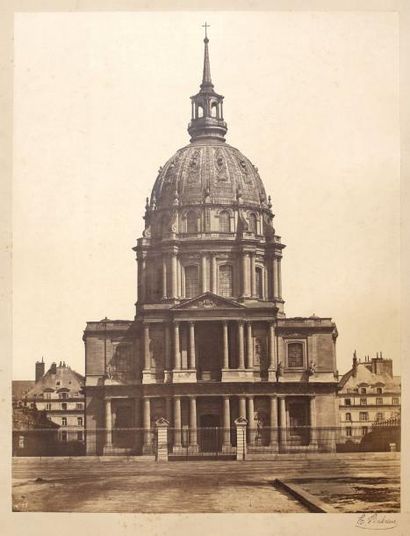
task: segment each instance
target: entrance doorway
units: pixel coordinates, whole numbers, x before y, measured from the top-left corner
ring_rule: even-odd
[[[220,427],[220,416],[213,414],[200,415],[200,425],[199,444],[201,452],[220,452],[222,449],[223,431]]]
[[[290,438],[290,443],[295,446],[300,445],[308,445],[310,440],[309,419],[309,407],[307,401],[289,402],[289,422],[290,428],[289,432]]]

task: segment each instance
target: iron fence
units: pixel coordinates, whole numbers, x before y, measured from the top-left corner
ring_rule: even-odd
[[[266,427],[260,428],[246,427],[245,434],[248,453],[263,453],[267,454],[309,452],[355,452],[400,450],[401,446],[400,424],[385,422],[377,425],[363,426],[312,427],[306,426],[279,428]],[[59,435],[48,429],[23,429],[13,430],[13,456],[29,456],[142,455],[155,456],[157,451],[158,433],[156,427],[149,428],[122,428],[85,430],[83,441],[62,441]],[[213,427],[204,427],[192,428],[185,426],[179,428],[171,427],[167,428],[167,437],[168,451],[170,459],[205,458],[224,458],[234,457],[236,453],[237,430],[235,426],[229,428]]]

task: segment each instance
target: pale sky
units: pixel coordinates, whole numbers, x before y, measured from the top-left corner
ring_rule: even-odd
[[[198,92],[202,71],[202,23],[208,20],[212,76],[216,91],[225,95],[224,114],[229,127],[227,142],[241,150],[258,168],[268,194],[272,195],[275,229],[286,245],[282,267],[286,316],[332,316],[338,327],[337,359],[340,373],[349,369],[354,348],[360,357],[380,351],[394,360],[395,372],[399,372],[399,195],[398,27],[396,13],[220,12],[102,13],[17,14],[15,32],[13,245],[14,340],[13,375],[15,379],[33,379],[35,360],[64,361],[79,372],[84,373],[83,329],[88,320],[133,318],[136,295],[136,261],[131,249],[142,232],[145,197],[149,195],[159,167],[189,140],[186,129],[190,116],[190,96]]]

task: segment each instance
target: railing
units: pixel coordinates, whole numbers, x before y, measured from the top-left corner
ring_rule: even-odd
[[[278,427],[254,427],[247,424],[240,431],[246,443],[248,454],[262,453],[267,454],[326,452],[351,452],[400,450],[401,439],[400,434],[400,427],[395,421],[390,423],[374,423],[372,427],[357,426],[341,427],[317,427],[303,426],[282,428]],[[154,426],[150,428],[135,427],[107,429],[101,428],[85,431],[85,441],[61,441],[56,430],[44,429],[25,429],[13,430],[13,456],[72,456],[95,455],[142,455],[155,456],[157,452],[158,438],[158,428]],[[214,457],[235,456],[238,436],[236,425],[229,428],[215,427],[205,427],[191,428],[187,426],[179,428],[171,427],[166,424],[166,442],[170,458]]]

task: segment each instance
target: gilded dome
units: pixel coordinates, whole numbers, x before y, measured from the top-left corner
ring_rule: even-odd
[[[158,208],[170,207],[174,204],[181,206],[202,203],[206,201],[212,204],[236,204],[240,199],[242,204],[250,204],[258,206],[266,203],[266,193],[256,167],[237,149],[225,143],[206,142],[204,139],[201,143],[196,142],[180,149],[166,163],[160,170],[152,191],[151,202]]]

